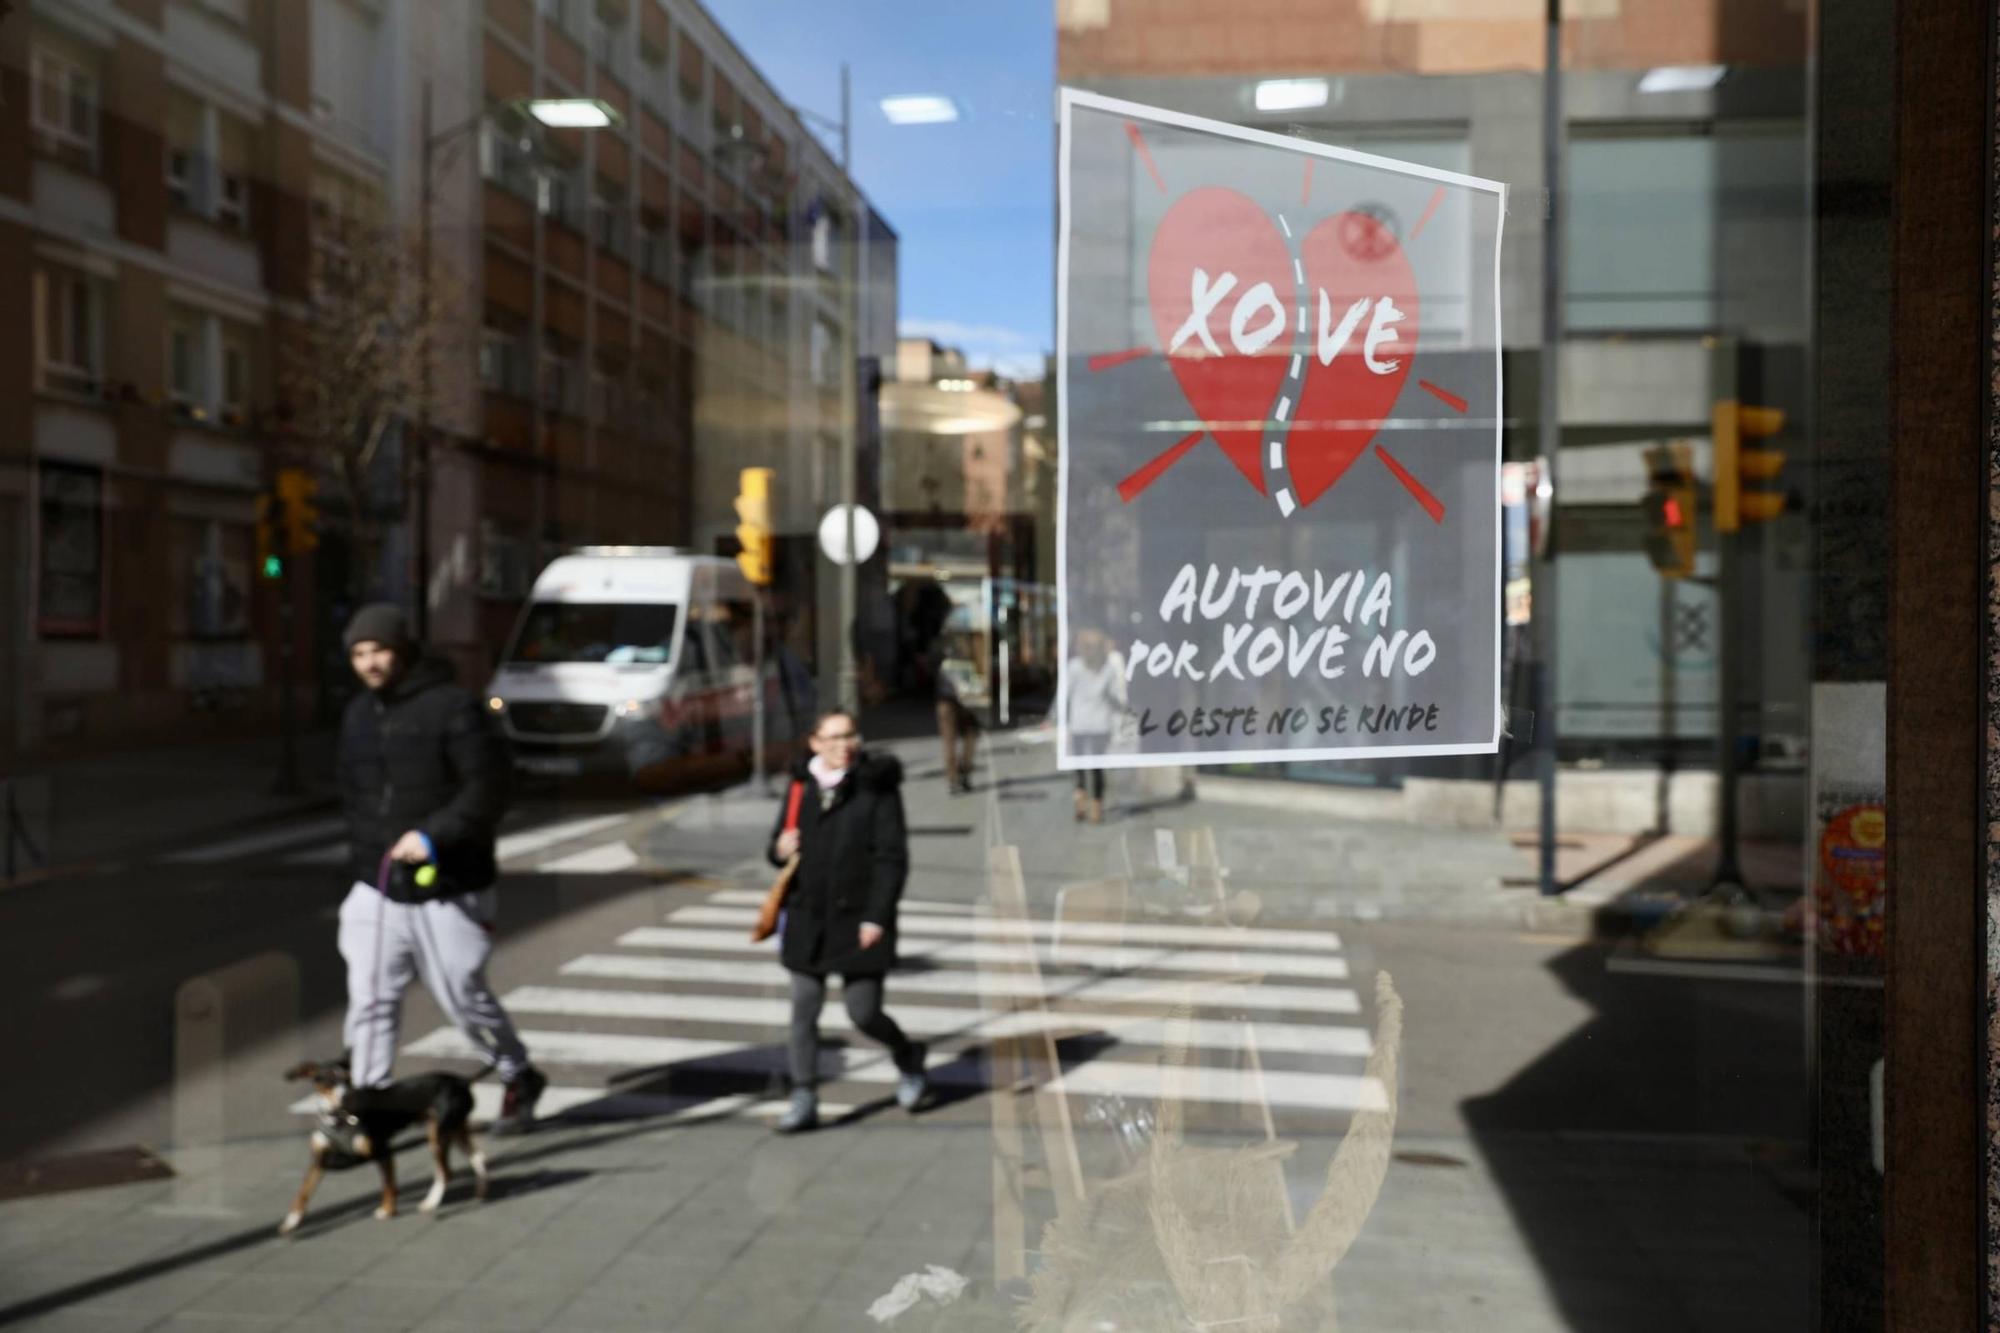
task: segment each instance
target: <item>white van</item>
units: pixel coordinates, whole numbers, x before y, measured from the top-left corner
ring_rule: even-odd
[[[757,676],[755,591],[733,561],[658,547],[584,547],[553,560],[537,579],[490,684],[487,701],[513,745],[517,769],[546,777],[621,772],[652,786],[749,770]],[[795,697],[807,678],[802,667],[788,671],[767,625],[764,678],[767,758],[787,748],[812,700]]]

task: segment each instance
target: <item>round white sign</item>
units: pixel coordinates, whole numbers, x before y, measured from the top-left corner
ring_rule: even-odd
[[[827,511],[819,526],[818,535],[820,546],[827,558],[837,564],[851,563],[847,546],[847,505],[835,505]],[[856,504],[853,515],[853,535],[859,563],[865,563],[876,551],[880,538],[880,528],[877,519],[867,508]]]

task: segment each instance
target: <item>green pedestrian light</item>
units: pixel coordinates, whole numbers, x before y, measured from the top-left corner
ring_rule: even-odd
[[[267,554],[264,558],[262,568],[263,576],[267,579],[277,579],[282,577],[283,569],[282,558],[275,554]]]

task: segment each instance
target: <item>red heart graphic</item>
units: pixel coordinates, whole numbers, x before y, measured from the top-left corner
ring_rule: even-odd
[[[1286,464],[1299,505],[1309,505],[1336,482],[1369,445],[1392,410],[1411,371],[1417,346],[1420,314],[1416,278],[1407,256],[1389,228],[1367,213],[1345,212],[1325,218],[1304,238],[1302,251],[1308,291],[1307,332],[1301,340],[1307,368],[1295,419],[1285,445]],[[1380,324],[1393,338],[1378,341],[1373,350],[1377,364],[1397,363],[1392,371],[1378,372],[1367,365],[1366,340],[1383,297],[1402,318]],[[1369,302],[1327,364],[1320,360],[1323,339],[1337,335],[1352,306]]]
[[[1204,187],[1185,194],[1170,207],[1155,233],[1148,260],[1149,299],[1159,342],[1191,407],[1238,469],[1261,494],[1266,490],[1259,454],[1264,424],[1285,378],[1297,308],[1295,287],[1286,243],[1262,208],[1241,192],[1221,187]],[[1198,281],[1206,298],[1227,285],[1189,332]],[[1269,301],[1258,291],[1268,285]]]

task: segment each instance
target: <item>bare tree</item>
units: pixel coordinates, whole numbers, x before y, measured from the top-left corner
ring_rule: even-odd
[[[301,326],[281,343],[279,386],[292,437],[317,472],[334,480],[355,556],[350,565],[351,592],[360,594],[380,555],[385,525],[402,511],[403,479],[385,470],[385,447],[411,431],[423,405],[423,394],[439,377],[424,375],[426,357],[434,368],[464,350],[466,332],[445,316],[456,309],[455,286],[441,264],[434,268],[428,304],[423,301],[420,253],[415,237],[394,224],[324,213],[314,220],[311,297]]]

